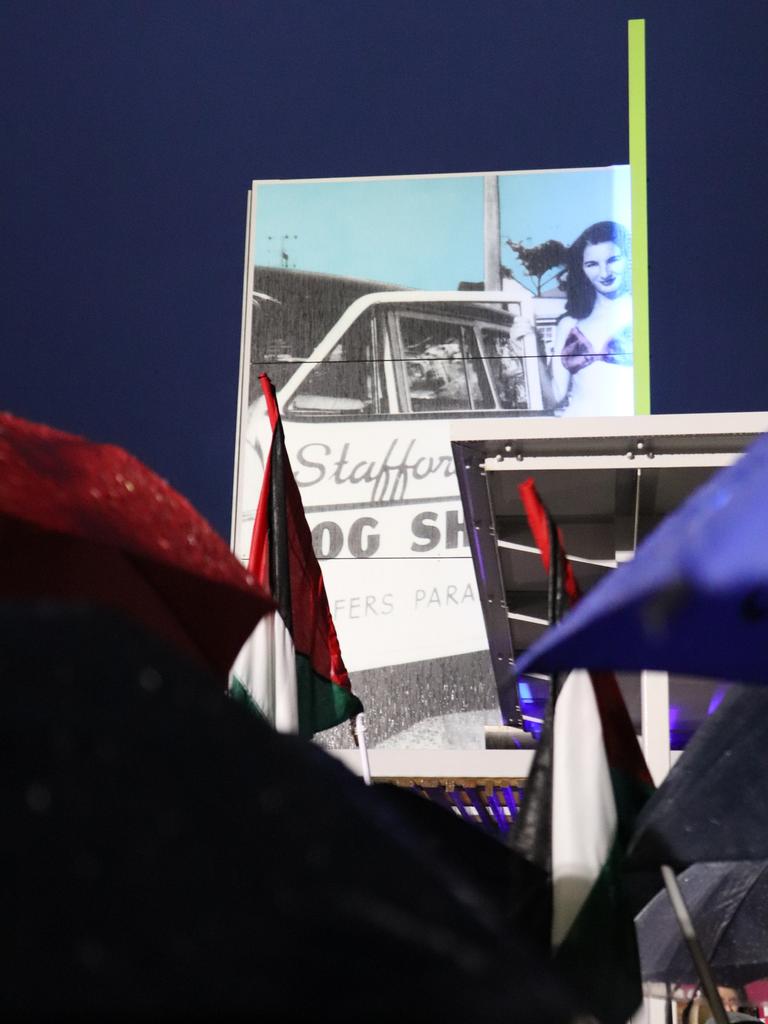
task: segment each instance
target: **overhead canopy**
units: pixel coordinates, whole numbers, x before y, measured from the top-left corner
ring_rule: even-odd
[[[522,660],[521,668],[534,666],[547,671],[578,665],[599,668],[649,668],[721,676],[746,682],[768,682],[768,548],[765,529],[765,511],[768,500],[768,434],[755,442],[741,460],[716,474],[669,517],[641,546],[635,559],[603,581],[563,622],[540,638]]]
[[[539,640],[546,628],[546,577],[528,529],[517,487],[532,476],[542,497],[562,529],[567,550],[583,590],[588,592],[598,583],[606,587],[617,566],[631,558],[637,545],[716,470],[730,464],[768,425],[767,414],[724,414],[717,416],[649,416],[632,418],[465,420],[452,425],[452,442],[501,706],[505,719],[534,729],[546,694],[546,681],[535,673],[548,671],[551,661],[531,663],[526,654]],[[719,677],[722,673],[700,666],[672,680],[673,736],[682,745],[717,697],[715,680],[705,687],[691,675]],[[620,675],[620,682],[634,719],[639,722],[639,676],[631,672]],[[652,665],[617,663],[614,667],[638,670]],[[526,674],[516,683],[516,671],[522,667]],[[582,663],[569,659],[567,668]]]

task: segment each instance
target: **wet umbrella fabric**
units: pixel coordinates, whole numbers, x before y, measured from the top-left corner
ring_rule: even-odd
[[[679,876],[678,882],[706,956],[718,985],[738,987],[768,975],[768,861],[734,863],[702,863],[691,866]],[[698,983],[698,977],[666,892],[662,890],[637,916],[636,923],[644,981],[677,984]]]
[[[768,684],[768,546],[765,529],[765,511],[768,506],[768,434],[757,440],[738,462],[719,472],[668,517],[640,545],[634,558],[600,581],[563,620],[545,632],[518,661],[518,669],[551,671],[575,667],[627,670],[650,669]]]
[[[630,862],[638,868],[667,863],[679,868],[701,861],[768,860],[768,752],[768,688],[749,686],[733,686],[715,712],[704,721],[671,771],[640,813],[629,850]]]
[[[260,1020],[392,1020],[397,1016],[458,1020],[569,1021],[573,1005],[548,964],[509,925],[513,907],[499,908],[493,890],[460,864],[474,840],[494,844],[459,821],[436,827],[377,794],[313,744],[274,732],[254,715],[213,688],[207,675],[140,628],[108,613],[5,606],[0,612],[0,750],[7,844],[11,847],[13,871],[3,876],[6,898],[15,902],[16,942],[3,964],[0,1007],[7,1014],[144,1018],[255,1015]],[[446,826],[466,829],[461,855],[439,856]],[[525,907],[528,867],[518,876],[510,870],[510,889]],[[484,849],[481,871],[510,852],[495,844]]]
[[[122,448],[100,444],[0,412],[0,598],[15,600],[46,598],[59,601],[81,601],[120,609],[202,660],[216,672],[221,687],[241,645],[272,602],[250,578],[223,541],[191,504],[156,474]]]

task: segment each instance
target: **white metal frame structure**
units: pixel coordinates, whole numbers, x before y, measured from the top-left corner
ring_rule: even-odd
[[[526,614],[509,610],[509,596],[515,580],[510,578],[510,555],[527,554],[538,563],[538,552],[531,542],[506,541],[498,526],[515,497],[517,482],[532,474],[538,481],[547,471],[574,478],[574,492],[582,494],[588,507],[591,494],[577,482],[592,472],[629,473],[640,478],[664,471],[666,479],[676,478],[677,486],[665,487],[665,498],[654,509],[656,516],[669,511],[687,497],[689,482],[734,461],[759,434],[768,431],[768,412],[581,419],[507,418],[456,420],[451,422],[451,438],[481,599],[500,705],[507,718],[514,709],[515,622],[525,624]],[[373,749],[369,750],[371,773],[374,779],[399,778],[525,779],[534,755],[530,749],[448,750]],[[669,749],[669,685],[665,673],[643,673],[640,687],[642,743],[655,780],[659,782],[680,753]],[[630,521],[618,514],[614,527],[618,541],[611,557],[590,558],[573,549],[570,555],[583,582],[582,571],[602,573],[631,556],[637,539],[636,492],[630,495]],[[356,750],[332,751],[353,771],[359,772],[359,758]],[[542,616],[528,615],[532,628],[544,628]]]
[[[585,419],[471,420],[452,423],[451,437],[470,541],[502,714],[512,724],[521,719],[515,679],[515,656],[521,640],[530,642],[531,631],[544,629],[547,620],[524,609],[542,598],[545,580],[541,569],[538,593],[530,575],[538,561],[538,549],[518,540],[522,509],[516,485],[531,475],[564,530],[569,555],[587,575],[588,582],[632,556],[639,539],[716,469],[733,462],[758,435],[768,430],[768,413],[731,413],[708,415],[645,416]],[[644,672],[641,677],[642,740],[646,758],[658,784],[670,767],[669,681],[666,673]],[[486,751],[522,762],[524,751]],[[612,543],[613,551],[594,550]],[[577,544],[568,543],[569,528]]]

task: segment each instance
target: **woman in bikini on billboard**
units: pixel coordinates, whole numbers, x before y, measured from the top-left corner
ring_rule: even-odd
[[[629,236],[620,224],[605,220],[587,228],[569,248],[566,266],[566,312],[557,324],[552,372],[553,385],[561,416],[632,415],[634,407],[633,380],[631,273],[631,254]]]

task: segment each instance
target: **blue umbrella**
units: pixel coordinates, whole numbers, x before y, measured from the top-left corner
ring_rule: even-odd
[[[604,578],[561,621],[546,631],[518,660],[517,671],[541,670],[550,671],[579,667],[627,670],[654,669],[757,683],[768,683],[768,435],[761,436],[735,464],[720,471],[661,523],[638,548],[635,558]]]

